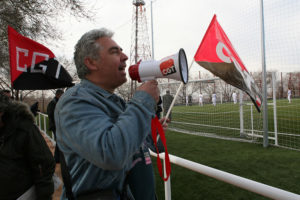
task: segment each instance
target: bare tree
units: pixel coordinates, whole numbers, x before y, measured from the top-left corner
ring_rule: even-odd
[[[58,40],[61,39],[61,34],[56,25],[55,20],[61,16],[61,13],[69,12],[73,16],[79,19],[85,18],[86,19],[93,20],[93,11],[86,9],[82,0],[47,0],[43,1],[37,0],[26,1],[22,0],[0,0],[0,47],[1,45],[0,54],[0,88],[10,88],[13,94],[18,98],[19,96],[18,91],[13,91],[10,87],[10,73],[9,62],[8,43],[7,26],[9,25],[23,35],[35,40],[39,39],[40,40],[45,41],[49,39],[54,39]]]

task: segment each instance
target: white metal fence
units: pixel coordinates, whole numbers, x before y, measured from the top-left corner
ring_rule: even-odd
[[[251,192],[256,193],[269,198],[277,200],[300,200],[300,195],[293,193],[274,187],[264,184],[245,178],[232,174],[219,170],[197,163],[169,154],[170,162],[177,165],[185,168],[202,174],[216,179],[247,190]],[[165,200],[171,200],[171,175],[166,183],[165,181]],[[161,153],[159,158],[163,159],[163,163],[165,163],[164,157],[164,153]],[[156,153],[151,152],[151,155],[157,157]]]
[[[41,130],[45,133],[53,140],[54,140],[54,135],[52,131],[49,131],[48,119],[48,115],[40,112],[38,112],[38,114],[36,118],[35,119],[36,124],[39,126],[40,130]]]

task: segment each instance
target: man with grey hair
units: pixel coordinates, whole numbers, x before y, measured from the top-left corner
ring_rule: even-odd
[[[92,30],[84,34],[75,46],[74,58],[78,75],[81,80],[80,83],[66,91],[57,104],[55,110],[55,120],[58,146],[63,153],[70,176],[72,195],[77,199],[134,199],[128,186],[127,182],[127,177],[132,165],[133,155],[140,149],[151,130],[151,121],[155,114],[156,103],[159,101],[159,94],[158,83],[154,80],[146,82],[137,88],[131,100],[127,103],[121,98],[114,93],[115,89],[122,85],[127,81],[125,69],[128,57],[124,54],[121,47],[112,39],[113,33],[105,28]],[[62,199],[66,199],[65,188],[63,189]]]

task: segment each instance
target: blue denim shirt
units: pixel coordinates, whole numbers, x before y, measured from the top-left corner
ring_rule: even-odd
[[[64,153],[67,165],[69,169],[72,181],[72,191],[75,196],[84,191],[99,189],[116,189],[121,193],[126,174],[130,169],[133,159],[133,155],[137,151],[151,131],[151,120],[155,114],[155,101],[148,93],[138,90],[127,104],[119,97],[106,91],[87,80],[82,80],[81,83],[67,90],[57,103],[55,111],[55,117],[57,140],[60,150]]]

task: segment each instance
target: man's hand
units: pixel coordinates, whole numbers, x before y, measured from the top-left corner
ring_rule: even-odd
[[[160,93],[158,87],[158,82],[155,80],[149,80],[151,81],[147,81],[137,88],[137,91],[144,91],[151,95],[155,100],[157,104],[158,100],[159,102],[159,97]]]
[[[160,120],[159,118],[160,123],[161,123],[164,130],[165,131],[166,131],[168,127],[168,122],[169,124],[170,120],[165,118],[161,118]]]

